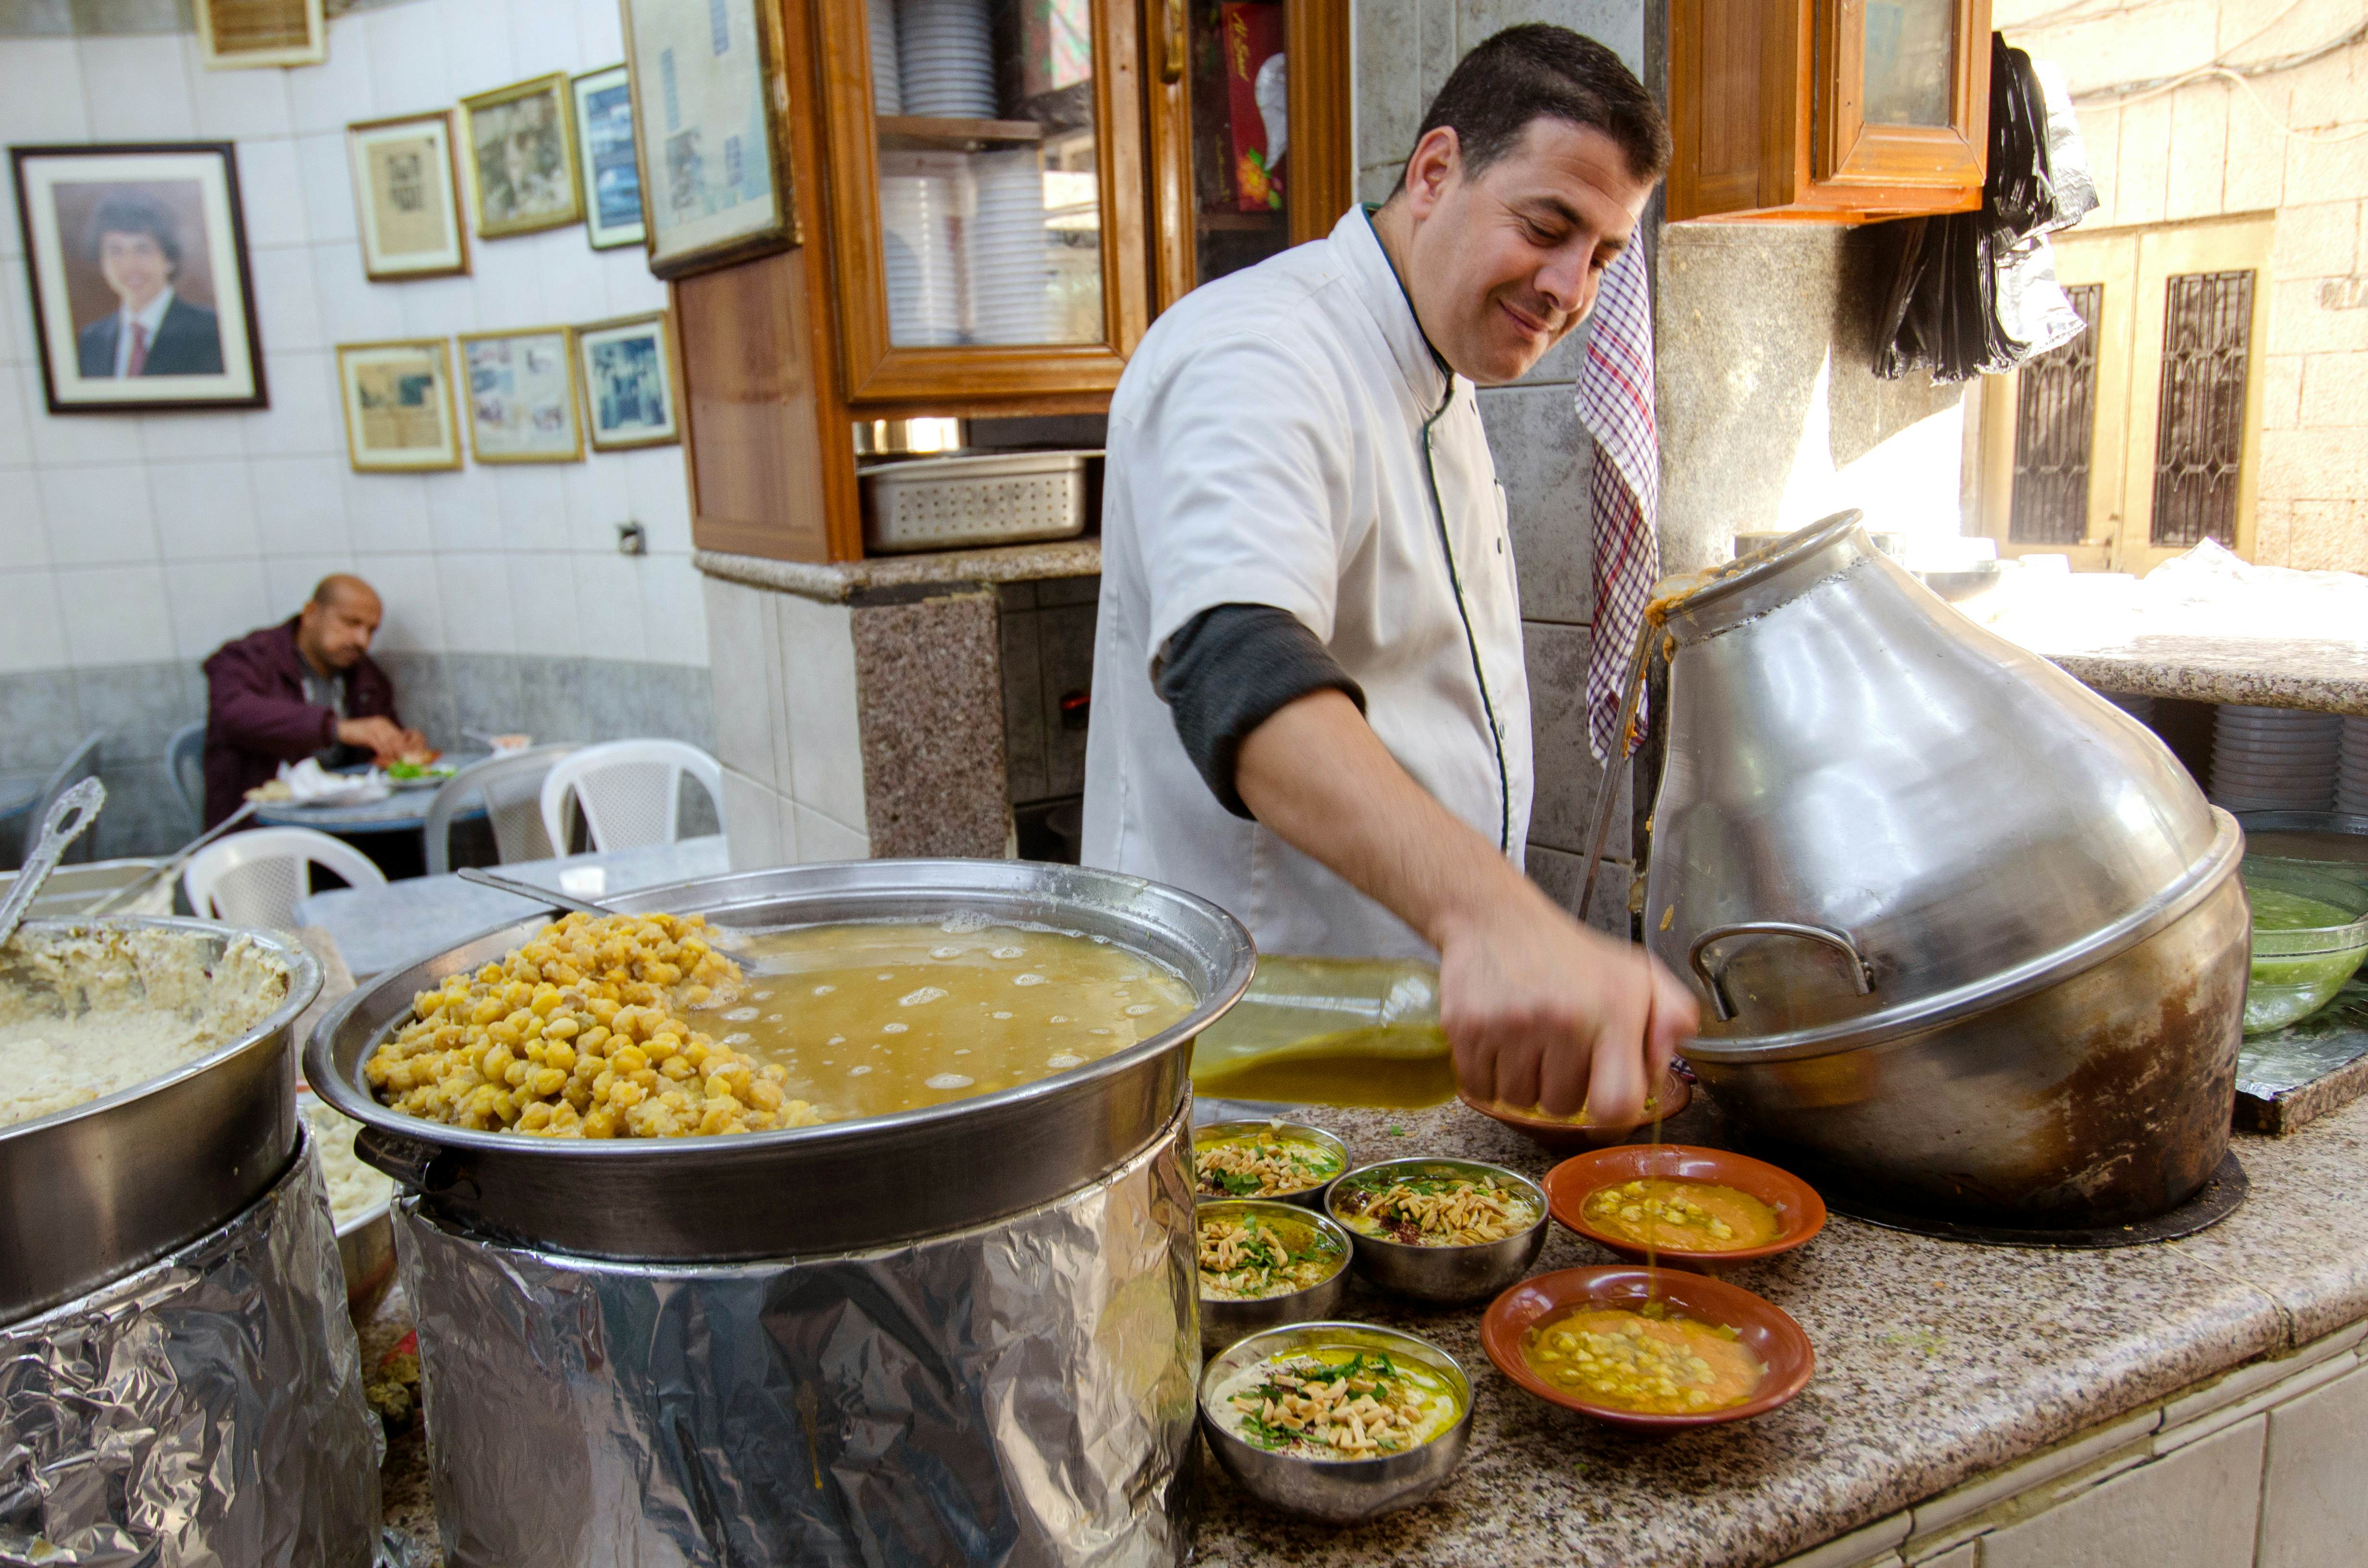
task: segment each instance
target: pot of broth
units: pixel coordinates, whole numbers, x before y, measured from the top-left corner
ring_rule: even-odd
[[[551,924],[541,918],[504,925],[359,989],[318,1026],[305,1053],[308,1081],[340,1111],[366,1124],[356,1153],[416,1192],[435,1217],[478,1233],[593,1258],[720,1261],[877,1246],[985,1223],[1085,1187],[1145,1147],[1184,1104],[1193,1038],[1240,997],[1256,962],[1248,934],[1225,912],[1188,893],[1113,873],[1042,863],[947,859],[802,865],[652,888],[609,901],[619,912],[702,915],[745,979],[729,1006],[689,1011],[694,1026],[779,1074],[784,1101],[812,1106],[816,1122],[715,1137],[546,1137],[442,1124],[390,1108],[365,1079],[365,1060],[412,1019],[415,997],[505,960]]]
[[[404,1289],[416,1309],[438,1527],[450,1558],[521,1568],[666,1568],[735,1562],[989,1562],[1064,1565],[1182,1562],[1199,1338],[1188,1102],[1192,1039],[1241,995],[1255,962],[1248,934],[1226,913],[1189,894],[1116,874],[1033,863],[942,859],[802,866],[688,882],[612,901],[628,917],[509,924],[382,979],[323,1020],[305,1058],[315,1090],[365,1124],[356,1152],[408,1187],[393,1215]]]

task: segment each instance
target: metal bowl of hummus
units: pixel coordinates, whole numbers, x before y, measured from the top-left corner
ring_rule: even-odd
[[[86,1291],[222,1223],[262,1194],[284,1171],[297,1146],[291,1025],[319,989],[319,965],[284,937],[191,920],[131,918],[86,922],[28,922],[0,956],[0,1324],[16,1321]]]

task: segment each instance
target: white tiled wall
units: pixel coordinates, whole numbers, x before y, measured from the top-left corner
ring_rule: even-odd
[[[863,858],[870,855],[851,609],[711,576],[702,585],[716,651],[733,660],[733,679],[715,683],[716,752],[724,767],[724,812],[735,869],[793,862]]]
[[[362,275],[343,130],[352,120],[438,108],[527,75],[605,67],[622,58],[616,0],[414,0],[333,20],[326,63],[290,70],[207,72],[189,35],[0,40],[0,143],[234,140],[272,407],[254,413],[51,416],[45,413],[12,191],[0,211],[0,673],[199,656],[225,639],[290,613],[324,572],[355,570],[377,585],[389,608],[380,645],[386,650],[581,655],[704,666],[708,651],[679,448],[593,456],[582,463],[412,475],[354,474],[346,461],[332,352],[336,343],[580,322],[663,308],[666,295],[635,247],[593,253],[580,226],[472,244],[472,276],[398,284],[370,284]],[[651,553],[637,559],[615,553],[615,524],[642,521]]]

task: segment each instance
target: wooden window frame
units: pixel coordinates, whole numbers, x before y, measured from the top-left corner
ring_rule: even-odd
[[[1899,216],[1969,210],[1980,206],[1988,121],[1990,0],[1958,0],[1966,15],[1952,91],[1952,128],[1866,127],[1861,118],[1864,0],[1668,0],[1673,157],[1665,196],[1668,222],[1815,222],[1852,224]],[[1738,127],[1721,119],[1740,108],[1753,110],[1756,158],[1739,159],[1705,176],[1704,150]],[[1708,91],[1705,72],[1715,49],[1727,92]],[[1848,82],[1850,91],[1827,93],[1826,81]],[[1839,51],[1844,37],[1850,46],[1846,74]]]
[[[1093,344],[901,347],[892,344],[887,312],[877,136],[871,86],[865,0],[821,0],[815,7],[828,178],[828,225],[846,401],[855,410],[925,403],[939,414],[1066,394],[1108,394],[1149,324],[1149,267],[1140,211],[1144,186],[1143,107],[1136,6],[1130,0],[1094,0],[1096,159],[1100,198],[1104,339]]]
[[[1949,125],[1941,127],[1870,125],[1863,120],[1865,0],[1825,0],[1819,6],[1819,59],[1832,62],[1830,79],[1835,90],[1825,97],[1817,126],[1816,162],[1817,181],[1831,186],[1884,187],[1928,185],[1981,187],[1985,175],[1991,36],[1986,24],[1959,40],[1949,94]],[[1976,22],[1987,23],[1987,5],[1980,5]]]

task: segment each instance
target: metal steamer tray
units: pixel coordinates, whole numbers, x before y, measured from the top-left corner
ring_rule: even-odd
[[[734,1261],[851,1251],[944,1233],[1026,1211],[1096,1182],[1136,1154],[1176,1116],[1186,1097],[1192,1040],[1241,995],[1254,971],[1255,949],[1247,931],[1223,909],[1185,892],[1115,873],[1032,862],[939,859],[815,864],[683,881],[607,901],[620,913],[700,914],[725,928],[944,917],[959,912],[1106,937],[1174,970],[1201,999],[1190,1016],[1147,1041],[1048,1079],[919,1110],[841,1123],[716,1138],[588,1141],[461,1130],[404,1116],[381,1106],[360,1079],[361,1062],[411,1012],[415,994],[505,955],[543,926],[542,917],[502,925],[360,988],[320,1022],[305,1051],[307,1081],[339,1111],[363,1123],[356,1153],[419,1194],[435,1217],[484,1237],[613,1261]]]
[[[1084,532],[1087,517],[1088,462],[1102,456],[1099,450],[1075,449],[918,457],[864,465],[859,471],[865,498],[865,543],[874,552],[899,552],[1071,539]]]

